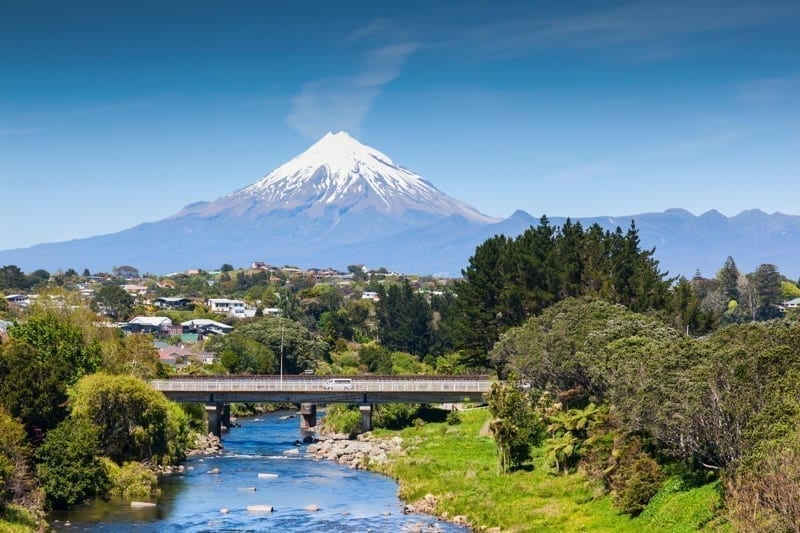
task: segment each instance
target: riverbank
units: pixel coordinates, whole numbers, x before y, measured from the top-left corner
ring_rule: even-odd
[[[407,503],[407,509],[427,513],[448,521],[458,521],[477,531],[509,531],[522,532],[587,530],[616,532],[726,530],[725,526],[713,522],[721,500],[716,483],[687,488],[678,478],[669,481],[641,515],[635,518],[617,513],[609,495],[598,485],[579,473],[554,474],[548,469],[542,449],[535,449],[533,469],[500,475],[497,471],[497,460],[495,443],[484,430],[490,415],[485,409],[460,412],[461,424],[430,423],[397,431],[380,430],[356,440],[353,445],[333,444],[314,449],[316,457],[347,462],[357,468],[364,468],[391,476],[398,481],[400,498]],[[368,457],[380,457],[381,450],[376,443],[381,441],[398,442],[400,448],[387,455],[387,461],[370,461]]]

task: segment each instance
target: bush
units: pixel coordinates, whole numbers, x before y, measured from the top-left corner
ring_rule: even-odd
[[[382,428],[398,430],[409,426],[414,418],[418,416],[418,405],[414,404],[385,404],[376,406],[373,413],[372,421],[375,428]]]
[[[456,425],[461,424],[461,417],[458,411],[454,410],[451,410],[448,414],[446,420],[447,424],[450,425]]]
[[[638,438],[633,438],[626,441],[611,454],[617,458],[616,465],[611,472],[609,478],[609,487],[612,492],[615,507],[622,512],[635,515],[644,510],[650,500],[659,490],[664,479],[663,473],[659,464],[642,449],[641,442]]]
[[[46,495],[47,502],[55,508],[65,508],[104,492],[108,482],[105,469],[97,457],[99,450],[99,429],[84,417],[74,417],[66,420],[49,432],[37,452],[39,478]]]
[[[141,463],[135,462],[126,462],[121,467],[108,458],[104,458],[103,462],[110,483],[110,487],[108,491],[110,495],[129,497],[143,497],[155,494],[157,491],[157,476],[153,471]]]
[[[726,479],[726,504],[732,516],[735,525],[743,531],[796,531],[800,520],[800,432],[796,431],[782,439],[766,443],[753,453],[752,457],[733,474]]]
[[[25,430],[21,424],[0,408],[0,511],[6,510],[8,504],[15,503],[30,503],[24,501],[35,493],[34,481],[28,470],[30,451],[25,440]]]
[[[324,417],[323,424],[326,430],[337,433],[343,433],[352,436],[356,434],[360,431],[361,415],[359,411],[351,406],[341,405],[337,404],[329,407]]]
[[[83,416],[92,421],[100,430],[100,443],[102,455],[106,455],[118,463],[130,460],[151,460],[157,463],[167,463],[181,460],[188,444],[188,417],[180,408],[169,402],[163,394],[154,390],[148,383],[130,376],[113,376],[102,374],[95,374],[81,378],[72,391],[73,416]]]

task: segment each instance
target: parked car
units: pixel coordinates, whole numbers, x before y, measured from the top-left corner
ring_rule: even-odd
[[[353,384],[351,379],[347,378],[333,378],[325,381],[324,385],[324,389],[328,391],[341,390],[349,391],[353,389]]]

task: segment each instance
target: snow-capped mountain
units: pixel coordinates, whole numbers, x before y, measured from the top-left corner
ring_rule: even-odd
[[[213,201],[190,204],[174,216],[112,234],[0,252],[0,265],[15,265],[28,272],[42,268],[52,272],[61,269],[108,271],[119,265],[132,265],[145,272],[164,273],[192,268],[216,268],[226,262],[238,267],[261,261],[277,265],[291,264],[306,267],[330,266],[344,270],[347,265],[361,263],[409,273],[459,275],[478,245],[493,235],[502,234],[513,237],[539,221],[521,210],[499,222],[446,195],[420,176],[394,163],[388,156],[341,133],[328,134],[304,152],[248,186]],[[587,227],[595,222],[605,229],[626,228],[635,219],[644,249],[656,247],[655,259],[673,275],[713,274],[731,254],[740,269],[752,271],[761,263],[775,263],[786,276],[797,276],[800,263],[800,217],[752,210],[730,218],[712,210],[699,216],[675,208],[665,212],[616,217],[572,218]],[[551,215],[551,224],[561,225],[565,219]]]
[[[417,174],[394,163],[389,156],[373,148],[363,145],[344,131],[327,134],[304,152],[272,171],[261,179],[214,202],[188,206],[179,216],[194,213],[204,216],[212,216],[227,212],[254,217],[278,210],[318,217],[334,208],[339,213],[368,211],[402,217],[410,212],[425,213],[436,216],[460,216],[472,222],[489,223],[498,221],[483,214],[474,208],[448,196]]]

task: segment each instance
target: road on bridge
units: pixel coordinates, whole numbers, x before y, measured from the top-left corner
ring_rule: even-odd
[[[223,377],[184,377],[150,381],[153,387],[175,401],[212,403],[217,402],[300,402],[387,403],[442,403],[468,401],[483,401],[483,395],[490,390],[492,380],[485,376],[286,376],[227,376]]]

